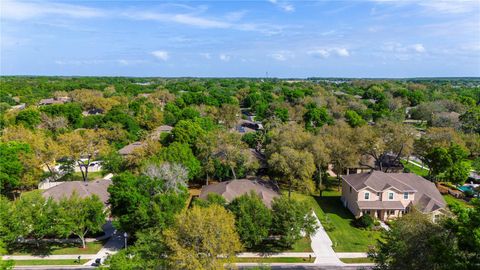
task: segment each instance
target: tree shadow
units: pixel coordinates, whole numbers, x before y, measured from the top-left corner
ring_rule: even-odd
[[[340,196],[314,196],[314,198],[325,214],[330,213],[330,214],[334,214],[344,219],[349,219],[354,220],[354,217],[352,213],[350,213],[348,209],[344,207],[340,199]]]

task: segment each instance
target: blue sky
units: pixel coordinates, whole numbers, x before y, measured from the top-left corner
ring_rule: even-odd
[[[432,76],[480,76],[480,1],[460,1],[411,0],[405,1],[285,1],[281,0],[259,1],[175,1],[22,1],[0,0],[0,66],[1,75],[56,75],[165,76],[264,77],[268,71],[269,77],[409,77]]]

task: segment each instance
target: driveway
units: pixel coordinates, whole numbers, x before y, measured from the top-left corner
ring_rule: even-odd
[[[332,242],[319,220],[315,213],[313,211],[313,215],[315,216],[317,224],[319,227],[315,233],[311,237],[311,245],[312,249],[315,254],[316,258],[314,264],[318,265],[341,266],[345,264],[340,261],[332,247]]]

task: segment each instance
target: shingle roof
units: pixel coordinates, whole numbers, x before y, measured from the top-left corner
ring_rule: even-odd
[[[97,195],[104,204],[107,204],[110,195],[107,189],[111,185],[112,181],[110,180],[97,180],[88,182],[80,181],[72,181],[63,183],[43,191],[42,195],[46,198],[50,197],[55,200],[58,201],[64,197],[68,198],[75,192],[80,198],[84,198],[89,197],[93,195]]]
[[[446,203],[442,196],[436,187],[435,184],[413,173],[386,173],[379,171],[372,171],[374,172],[348,175],[341,176],[343,180],[357,190],[359,190],[367,187],[379,192],[393,187],[401,192],[414,192],[415,194],[413,203],[421,212],[430,212],[445,207]]]
[[[128,155],[132,154],[134,150],[143,146],[143,143],[141,142],[134,142],[124,147],[119,150],[118,151],[119,154],[124,155]]]
[[[405,208],[400,201],[358,201],[357,204],[360,210],[361,209],[394,209],[401,210],[405,209]]]
[[[216,193],[224,197],[227,202],[230,202],[235,199],[235,198],[253,191],[258,194],[266,206],[270,208],[271,207],[271,203],[274,198],[279,196],[279,193],[269,186],[267,182],[242,179],[243,180],[234,180],[203,186],[199,197],[206,200],[208,193]]]

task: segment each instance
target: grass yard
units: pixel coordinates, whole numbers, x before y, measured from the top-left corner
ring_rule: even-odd
[[[456,198],[449,194],[443,196],[448,205],[454,204],[458,204],[463,207],[470,207],[468,208],[474,207],[467,202],[461,199]]]
[[[348,264],[349,263],[353,264],[356,263],[373,263],[373,261],[369,258],[340,258],[341,261]]]
[[[327,218],[332,223],[335,228],[333,231],[327,231],[327,232],[333,243],[333,249],[337,252],[367,252],[370,246],[376,245],[376,240],[380,238],[381,232],[364,230],[355,227],[351,224],[355,217],[345,208],[343,206],[340,200],[340,191],[323,191],[323,197],[305,195],[296,193],[292,194],[293,197],[307,202],[313,209],[321,222],[325,222],[324,219]]]
[[[83,181],[82,173],[80,172],[75,172],[71,175],[68,175],[61,178],[60,181]],[[103,175],[101,171],[99,172],[88,172],[88,180],[91,181],[104,178],[103,177]]]
[[[235,263],[313,263],[315,260],[315,256],[310,259],[308,257],[304,258],[298,257],[264,257],[256,258],[258,257],[253,258],[244,257],[240,258],[235,258]]]
[[[80,264],[76,259],[63,259],[53,260],[47,259],[44,259],[40,260],[18,260],[13,262],[15,262],[15,266],[23,266],[44,265],[80,265],[85,263],[89,261],[89,260],[84,259],[80,260]]]
[[[423,177],[425,177],[428,175],[429,171],[429,170],[424,169],[406,161],[407,160],[401,160],[401,162],[404,166],[407,169],[411,172]]]
[[[311,239],[308,237],[304,237],[296,242],[292,247],[293,248],[284,252],[312,252],[311,245]]]
[[[99,241],[94,242],[87,242],[85,249],[81,248],[78,243],[62,244],[48,244],[44,243],[38,248],[33,244],[17,246],[14,251],[11,255],[60,255],[83,254],[95,254],[103,247],[103,243]]]

